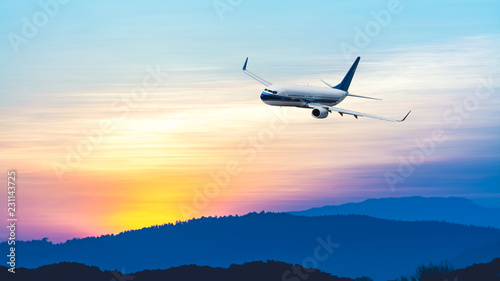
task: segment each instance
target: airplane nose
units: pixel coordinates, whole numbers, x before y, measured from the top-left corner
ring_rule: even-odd
[[[260,97],[261,101],[267,104],[268,104],[269,97],[263,92],[264,93],[261,93]]]

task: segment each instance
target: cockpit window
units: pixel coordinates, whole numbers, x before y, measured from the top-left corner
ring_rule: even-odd
[[[277,91],[274,91],[266,88],[264,91],[274,94],[277,94]]]

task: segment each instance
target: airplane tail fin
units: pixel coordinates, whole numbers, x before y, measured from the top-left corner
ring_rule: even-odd
[[[345,91],[347,91],[349,87],[355,72],[358,64],[360,60],[360,57],[357,57],[357,58],[345,76],[341,83],[336,86],[333,87],[333,88]]]

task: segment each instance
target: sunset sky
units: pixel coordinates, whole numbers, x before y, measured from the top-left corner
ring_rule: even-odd
[[[201,216],[239,214],[255,211],[292,211],[325,205],[361,201],[368,198],[413,196],[462,196],[488,207],[500,207],[500,1],[307,1],[155,1],[42,1],[4,1],[0,3],[0,131],[1,180],[6,186],[8,169],[17,169],[19,174],[18,201],[18,238],[26,240],[48,237],[56,243],[72,238],[112,233]],[[249,57],[248,69],[272,82],[322,86],[321,79],[333,84],[340,82],[358,54],[361,60],[349,90],[354,94],[377,97],[383,101],[348,98],[338,107],[399,119],[411,108],[412,112],[405,122],[397,123],[333,114],[324,120],[314,119],[308,109],[269,107],[258,99],[263,86],[241,72],[245,58]],[[399,182],[392,185],[386,180],[389,175],[398,176]],[[7,230],[0,227],[0,242],[7,239]],[[7,192],[5,187],[0,194],[0,202],[6,202]],[[345,45],[352,47],[353,53],[346,53]]]

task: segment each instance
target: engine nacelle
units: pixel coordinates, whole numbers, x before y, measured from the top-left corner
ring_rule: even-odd
[[[312,111],[312,116],[316,118],[321,119],[326,118],[328,115],[328,110],[327,110],[323,108],[314,108]]]

